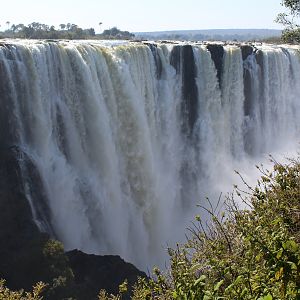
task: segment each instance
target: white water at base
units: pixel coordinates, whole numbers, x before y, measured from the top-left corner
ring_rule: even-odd
[[[196,204],[208,196],[213,202],[218,199],[219,193],[230,191],[238,179],[233,169],[246,170],[250,181],[255,177],[255,164],[261,161],[270,153],[296,150],[299,141],[300,119],[300,63],[298,51],[295,47],[256,46],[261,53],[261,63],[252,53],[243,61],[240,47],[232,45],[225,46],[221,82],[218,81],[216,67],[205,45],[193,45],[198,113],[190,135],[183,130],[186,116],[182,111],[183,73],[175,69],[170,62],[174,45],[158,44],[155,51],[161,70],[159,75],[156,59],[148,45],[137,43],[126,43],[118,45],[107,45],[95,42],[58,42],[14,41],[0,47],[0,74],[5,97],[0,96],[1,106],[7,116],[9,132],[9,143],[18,145],[33,161],[41,177],[50,213],[50,222],[54,233],[64,244],[66,249],[78,248],[88,253],[105,254],[116,254],[144,269],[155,264],[164,265],[165,247],[177,241],[183,241],[185,228],[197,212]],[[244,75],[246,69],[251,79],[250,113],[245,113]],[[37,220],[43,230],[42,220]],[[7,143],[3,136],[1,143]]]

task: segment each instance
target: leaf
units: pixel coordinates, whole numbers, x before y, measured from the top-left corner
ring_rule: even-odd
[[[280,249],[277,253],[276,258],[279,259],[282,257],[283,249]]]
[[[263,255],[262,253],[258,253],[260,254],[256,255],[255,260],[258,262],[262,259]]]
[[[201,219],[200,215],[196,215],[195,218],[196,221],[200,222],[201,220]]]
[[[283,243],[283,248],[286,250],[290,251],[294,253],[295,252],[297,252],[298,248],[298,244],[293,240],[288,240],[287,242]]]
[[[283,267],[281,267],[280,270],[278,270],[275,274],[275,279],[278,280],[282,277],[283,273]]]
[[[240,275],[235,279],[234,284],[238,284],[244,279],[242,275]]]
[[[262,300],[272,300],[273,298],[271,294],[267,294],[269,295],[263,297]]]
[[[190,272],[194,272],[200,269],[201,268],[201,264],[197,263],[193,265],[190,270],[192,271]]]
[[[203,282],[205,281],[206,277],[207,276],[203,275],[195,281],[193,285],[196,286],[198,286],[200,284],[205,284]]]
[[[289,250],[293,252],[297,252],[298,248],[298,244],[293,240],[290,240],[289,243]]]
[[[288,261],[287,263],[289,264],[292,270],[297,270],[297,265],[293,262]]]
[[[215,286],[214,289],[215,292],[218,291],[221,286],[224,282],[224,280],[219,281]]]

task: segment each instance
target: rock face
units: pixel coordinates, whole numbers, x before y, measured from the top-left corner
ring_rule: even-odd
[[[246,60],[248,56],[252,54],[254,52],[254,48],[252,46],[248,45],[242,45],[240,46],[242,54],[242,59],[245,60]]]
[[[28,249],[32,246],[30,241],[38,240],[41,236],[36,226],[32,220],[32,216],[30,207],[26,198],[22,180],[21,171],[17,159],[18,151],[14,148],[9,148],[1,149],[0,154],[0,246],[0,276],[6,279],[9,285],[13,288],[20,288],[22,284],[23,288],[28,288],[32,285],[27,280],[29,276],[23,278],[21,268],[31,267],[25,265],[31,261],[26,254]],[[21,273],[17,271],[20,268]]]
[[[182,67],[182,79],[183,83],[182,90],[183,100],[184,98],[183,107],[183,111],[186,117],[187,121],[187,128],[186,130],[190,136],[191,135],[198,116],[198,90],[195,78],[196,78],[196,68],[194,56],[193,49],[190,45],[183,45],[182,48],[182,58],[183,62]]]
[[[161,79],[163,69],[162,65],[162,61],[161,60],[158,52],[157,45],[152,43],[145,43],[150,49],[154,58],[155,63],[156,67],[156,75],[157,79]]]
[[[64,254],[62,243],[51,239],[49,235],[41,232],[33,221],[33,217],[27,196],[27,191],[22,179],[24,164],[35,190],[30,192],[33,196],[40,201],[41,206],[36,213],[38,217],[47,211],[42,200],[37,198],[43,197],[38,188],[41,183],[25,154],[16,146],[0,148],[0,274],[0,278],[5,279],[8,286],[13,289],[21,289],[30,290],[36,282],[42,281],[48,284],[48,288],[45,292],[44,300],[58,300],[68,298],[80,300],[88,300],[97,299],[97,295],[100,289],[105,289],[110,293],[118,291],[119,284],[128,279],[129,287],[134,284],[138,276],[147,276],[132,265],[124,262],[119,256],[106,256],[88,255],[76,250]]]
[[[196,82],[196,70],[193,49],[191,45],[184,45],[182,46],[174,46],[171,52],[170,63],[175,69],[177,74],[182,74],[182,97],[184,100],[182,103],[182,111],[184,116],[184,121],[182,125],[184,132],[189,136],[191,136],[195,123],[197,119],[198,111],[198,90]]]
[[[78,250],[74,250],[66,253],[67,257],[69,258],[70,266],[74,274],[75,283],[79,294],[79,299],[94,299],[100,289],[104,289],[109,293],[117,294],[118,290],[118,286],[123,283],[125,279],[127,279],[129,288],[137,281],[138,277],[146,277],[146,274],[140,271],[133,265],[126,262],[118,256],[107,255],[103,256],[99,256],[91,254],[86,254]],[[129,294],[127,294],[124,299],[129,299]]]
[[[221,79],[223,66],[223,62],[224,50],[223,45],[215,44],[209,44],[206,46],[208,51],[210,52],[212,60],[214,61],[215,66],[217,70],[217,77],[220,85],[221,83]]]

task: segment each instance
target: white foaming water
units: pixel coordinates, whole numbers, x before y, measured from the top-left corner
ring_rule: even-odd
[[[49,220],[36,220],[43,231],[48,229],[42,225],[47,221],[55,234],[62,241],[67,249],[78,248],[89,253],[106,254],[118,254],[143,269],[154,264],[163,265],[166,245],[184,239],[184,228],[196,213],[196,204],[207,195],[213,200],[218,198],[219,193],[229,191],[238,178],[233,175],[234,169],[247,170],[249,180],[255,179],[254,164],[263,160],[268,153],[294,151],[297,147],[300,127],[300,63],[297,47],[258,46],[243,59],[241,47],[231,45],[224,46],[219,78],[212,52],[204,45],[149,45],[138,43],[119,43],[112,45],[96,42],[7,42],[0,46],[0,84],[1,98],[0,120],[5,129],[0,136],[2,145],[17,145],[24,151],[34,164],[41,178],[49,212]]]

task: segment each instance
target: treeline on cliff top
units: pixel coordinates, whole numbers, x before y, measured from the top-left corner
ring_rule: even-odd
[[[96,34],[94,28],[90,28],[84,29],[75,24],[68,23],[59,25],[60,29],[56,29],[52,24],[51,26],[37,22],[33,22],[27,25],[21,24],[12,24],[12,26],[9,21],[6,23],[7,27],[6,31],[0,32],[0,38],[15,38],[38,39],[130,39],[134,38],[134,34],[127,31],[123,31],[115,27],[108,29],[104,30],[101,34]]]
[[[138,34],[139,38],[150,39],[167,39],[190,40],[222,40],[226,39],[235,40],[259,40],[272,43],[279,43],[283,42],[296,44],[300,43],[300,25],[296,22],[300,16],[300,0],[282,0],[281,3],[286,10],[285,12],[278,15],[275,21],[284,26],[281,37],[273,33],[269,36],[263,36],[259,37],[255,34],[255,30],[248,32],[247,35],[242,34],[216,34],[210,35],[201,33],[196,31],[192,31],[184,33],[184,31],[173,32],[141,33]],[[94,28],[90,28],[84,29],[75,24],[69,23],[59,25],[59,30],[52,25],[48,25],[37,22],[33,22],[27,25],[21,24],[11,24],[8,20],[6,23],[6,30],[0,32],[0,38],[15,38],[38,39],[133,39],[135,35],[127,31],[123,31],[115,27],[105,30],[100,34],[96,34]],[[102,22],[98,24],[101,26]]]

